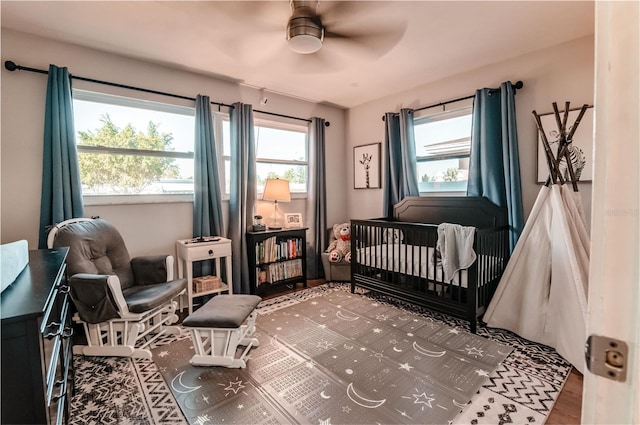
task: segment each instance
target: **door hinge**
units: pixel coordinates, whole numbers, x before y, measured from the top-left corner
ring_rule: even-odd
[[[590,335],[586,343],[585,350],[585,357],[588,370],[593,374],[611,379],[615,381],[622,382],[626,381],[627,369],[628,347],[626,342],[605,336]]]

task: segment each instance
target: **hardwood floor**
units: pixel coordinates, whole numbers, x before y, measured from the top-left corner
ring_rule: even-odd
[[[556,424],[560,425],[577,424],[581,422],[582,393],[583,387],[583,375],[574,368],[570,374],[566,383],[556,402],[556,403],[547,420],[546,424]]]
[[[582,393],[583,385],[583,376],[573,368],[567,381],[554,406],[550,414],[547,419],[546,423],[552,425],[567,425],[580,424],[581,420]],[[303,289],[300,285],[298,288],[282,290],[265,295],[262,298],[269,298],[289,293]],[[307,286],[312,287],[320,285],[324,283],[323,279],[307,280]]]

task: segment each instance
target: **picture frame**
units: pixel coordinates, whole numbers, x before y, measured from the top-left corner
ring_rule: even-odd
[[[354,173],[354,189],[376,189],[381,187],[381,143],[374,143],[372,144],[362,145],[354,147],[353,165]]]
[[[285,228],[299,228],[303,227],[302,213],[285,213],[284,216]]]
[[[578,182],[592,182],[593,174],[593,107],[589,105],[575,133],[571,144],[573,148],[571,155],[575,158],[575,162],[582,163],[584,160],[584,165],[581,169],[579,175]],[[557,150],[559,135],[555,115],[552,111],[548,113],[540,114],[540,119],[546,136],[553,153],[557,155]],[[549,176],[549,171],[542,141],[539,131],[537,131],[537,183],[544,184]],[[570,108],[567,120],[568,132],[578,116],[581,108]],[[563,115],[564,109],[559,114]]]

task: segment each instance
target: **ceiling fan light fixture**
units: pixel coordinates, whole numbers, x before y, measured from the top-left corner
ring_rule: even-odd
[[[293,35],[288,41],[291,50],[297,53],[305,54],[309,54],[317,52],[322,46],[322,40],[315,35],[303,34]]]
[[[311,8],[302,6],[294,8],[293,14],[289,20],[287,27],[287,40],[291,49],[295,52],[303,54],[309,54],[317,52],[322,46],[324,35],[324,29],[320,21]]]

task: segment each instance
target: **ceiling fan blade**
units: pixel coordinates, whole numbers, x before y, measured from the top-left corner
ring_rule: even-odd
[[[362,27],[355,29],[336,32],[329,30],[325,30],[325,39],[323,48],[333,49],[331,48],[349,49],[349,54],[359,54],[366,58],[374,58],[382,56],[398,44],[405,34],[406,28],[406,22],[404,23],[399,23],[392,27],[367,29]]]
[[[341,49],[350,49],[349,54],[358,54],[370,58],[379,57],[385,54],[401,40],[407,29],[407,18],[390,2],[348,1],[333,1],[329,2],[320,2],[318,9],[319,16],[325,29],[325,42],[323,48],[339,47]],[[382,7],[384,13],[379,13]]]

